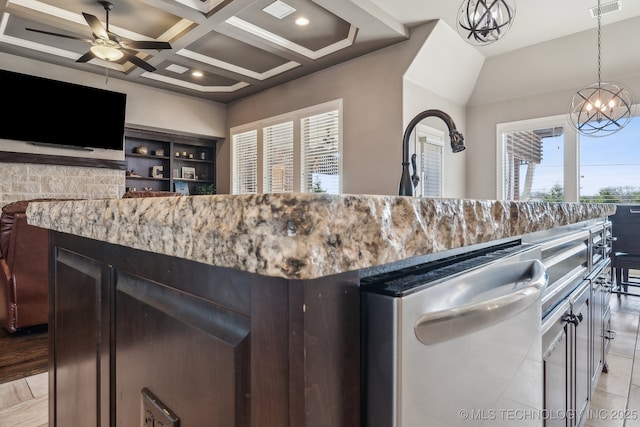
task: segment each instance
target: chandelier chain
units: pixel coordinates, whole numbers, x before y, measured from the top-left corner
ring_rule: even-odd
[[[597,44],[598,58],[597,56],[598,64],[598,83],[600,86],[601,80],[601,0],[598,0],[598,8],[597,12],[598,14],[597,23],[598,27],[597,40]]]
[[[578,91],[572,99],[569,116],[571,121],[578,133],[584,136],[595,137],[607,136],[619,131],[627,125],[633,115],[633,95],[621,85],[613,82],[603,82],[601,77],[602,57],[601,17],[602,13],[601,0],[597,0],[597,53],[598,79],[597,83],[588,86]]]

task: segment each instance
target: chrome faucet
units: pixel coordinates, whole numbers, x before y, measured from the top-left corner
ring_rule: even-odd
[[[455,124],[450,116],[446,113],[440,110],[434,109],[430,109],[420,113],[410,122],[405,131],[403,139],[403,150],[402,173],[399,188],[399,196],[412,196],[414,187],[418,185],[419,181],[419,176],[417,175],[415,153],[412,157],[413,174],[410,178],[409,173],[409,151],[410,135],[417,124],[424,119],[428,117],[437,117],[444,121],[448,128],[451,142],[452,151],[455,153],[462,151],[466,148],[464,144],[464,138],[462,134],[457,131]]]

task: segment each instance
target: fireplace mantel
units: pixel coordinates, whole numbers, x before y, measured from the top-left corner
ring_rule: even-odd
[[[0,151],[0,162],[15,163],[27,163],[72,166],[104,168],[122,170],[127,170],[127,163],[123,160],[117,160],[63,156],[44,154],[13,152]]]

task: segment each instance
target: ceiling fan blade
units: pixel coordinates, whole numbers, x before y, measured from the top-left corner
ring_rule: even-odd
[[[124,54],[124,58],[135,65],[139,67],[144,69],[149,72],[153,72],[157,69],[150,64],[136,56],[134,51],[132,51],[125,49],[120,49]]]
[[[81,37],[76,36],[72,36],[63,34],[50,32],[31,28],[24,28],[27,30],[35,32],[53,36],[84,41],[91,43],[93,41],[92,40]]]
[[[98,18],[93,15],[83,12],[82,13],[87,23],[91,29],[94,35],[100,38],[105,40],[109,40],[110,38],[108,33],[101,23]]]
[[[77,58],[76,62],[81,63],[85,63],[96,57],[91,51],[89,51],[83,55],[78,59]]]
[[[157,41],[123,41],[121,45],[125,45],[127,48],[138,49],[154,49],[158,50],[171,49],[171,45],[167,42]]]

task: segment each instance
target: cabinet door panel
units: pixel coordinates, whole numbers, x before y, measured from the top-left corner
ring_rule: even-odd
[[[53,323],[53,357],[55,361],[54,379],[55,401],[62,403],[55,406],[53,426],[109,426],[109,405],[108,382],[109,369],[108,344],[108,317],[104,310],[108,297],[108,268],[97,261],[77,254],[60,249],[56,253],[55,264],[56,272],[53,291],[55,295],[55,315]]]
[[[224,427],[249,426],[250,342],[249,338],[250,318],[202,298],[170,286],[117,271],[116,276],[116,293],[115,344],[117,351],[115,371],[116,425],[120,427],[137,427],[141,425],[142,388],[147,388],[180,418],[180,427],[201,426]]]
[[[565,427],[569,424],[567,417],[559,416],[559,414],[566,414],[569,407],[568,403],[569,387],[568,369],[569,355],[569,346],[566,327],[560,321],[549,335],[551,337],[549,343],[545,343],[550,350],[544,357],[544,390],[545,412],[549,415],[544,422],[544,427]]]
[[[583,302],[573,307],[573,314],[581,320],[574,328],[575,344],[575,405],[577,421],[581,419],[590,401],[590,389],[591,385],[589,349],[590,350],[589,324],[590,320],[590,299],[580,301]],[[588,298],[589,292],[585,292],[585,298]]]

